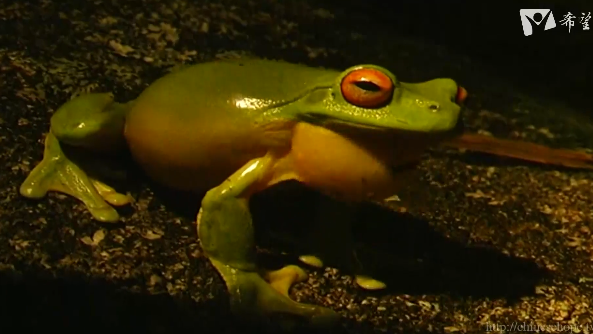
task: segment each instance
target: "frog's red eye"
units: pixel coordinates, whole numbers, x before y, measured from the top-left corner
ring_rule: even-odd
[[[356,106],[364,108],[378,108],[383,106],[391,99],[394,89],[394,85],[390,77],[377,69],[367,68],[352,71],[345,76],[341,83],[341,91],[343,96],[346,101]]]

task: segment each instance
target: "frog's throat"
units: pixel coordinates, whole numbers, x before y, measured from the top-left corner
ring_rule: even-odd
[[[317,125],[324,126],[328,127],[333,125],[350,128],[354,128],[366,130],[381,131],[393,131],[393,128],[388,127],[384,127],[376,125],[369,125],[343,120],[336,118],[331,117],[326,115],[320,114],[307,113],[300,117],[305,121]]]

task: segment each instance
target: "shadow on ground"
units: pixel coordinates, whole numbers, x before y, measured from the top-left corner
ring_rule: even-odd
[[[58,330],[62,332],[99,332],[106,333],[110,330],[129,330],[133,332],[154,333],[181,333],[185,332],[214,333],[214,328],[234,327],[232,323],[226,322],[221,324],[219,319],[229,319],[224,307],[210,302],[198,304],[191,300],[175,299],[167,294],[155,295],[133,292],[126,288],[128,281],[117,284],[95,279],[66,274],[59,277],[51,277],[48,271],[40,269],[27,269],[19,274],[0,272],[0,285],[2,309],[0,320],[4,325],[9,324],[21,330]]]
[[[534,288],[544,279],[550,278],[552,274],[549,270],[540,268],[534,261],[505,255],[497,250],[486,246],[469,246],[464,243],[449,239],[436,231],[425,221],[408,214],[404,214],[373,204],[366,204],[361,207],[356,218],[354,229],[358,258],[374,278],[384,281],[389,288],[372,294],[445,294],[474,297],[503,298],[512,301],[524,296],[534,294]],[[260,229],[271,229],[278,233],[289,233],[296,235],[307,229],[314,229],[309,224],[314,221],[316,203],[331,199],[295,183],[271,189],[253,199],[252,206],[254,218]],[[281,247],[290,250],[294,245],[271,243],[272,247]]]

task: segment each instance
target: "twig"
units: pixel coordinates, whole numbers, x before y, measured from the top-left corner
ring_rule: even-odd
[[[443,143],[444,147],[445,146],[491,154],[544,164],[557,165],[573,168],[593,169],[593,155],[573,150],[563,149],[554,149],[545,146],[527,142],[515,140],[501,139],[490,136],[466,133]]]

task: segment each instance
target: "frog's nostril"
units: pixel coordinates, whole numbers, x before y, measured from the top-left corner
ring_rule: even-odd
[[[435,112],[439,110],[439,105],[435,104],[431,104],[430,106],[429,104],[429,109],[434,112]]]

